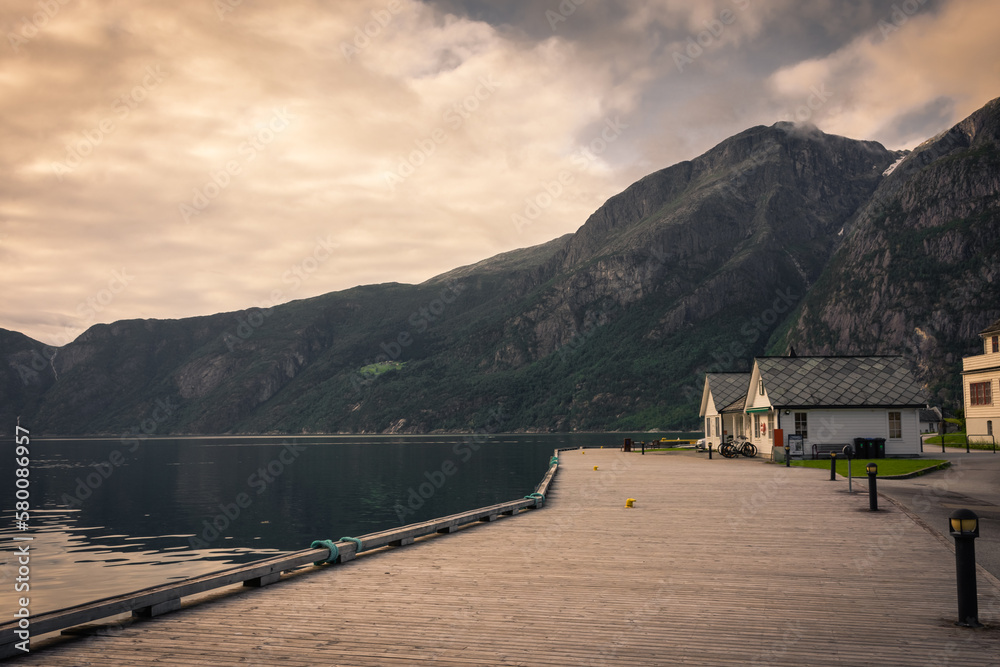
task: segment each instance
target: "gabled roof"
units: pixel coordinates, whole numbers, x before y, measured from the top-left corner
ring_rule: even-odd
[[[919,410],[919,421],[930,423],[942,421],[942,416],[938,408],[934,407],[929,409],[923,409]]]
[[[999,319],[993,323],[985,329],[978,334],[981,336],[985,336],[994,335],[1000,333],[1000,319]]]
[[[737,400],[743,400],[746,395],[750,380],[751,373],[707,373],[706,379],[717,409],[721,412],[723,408],[728,406]]]
[[[922,408],[927,405],[923,392],[903,356],[882,356],[856,357],[762,357],[755,360],[770,403],[773,407],[913,407]]]
[[[746,393],[728,405],[719,410],[720,414],[724,413],[727,414],[736,414],[744,412],[746,400]]]

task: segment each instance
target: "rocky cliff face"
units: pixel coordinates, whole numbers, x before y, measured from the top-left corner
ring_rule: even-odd
[[[589,328],[636,302],[652,299],[664,310],[656,324],[642,335],[658,340],[718,314],[749,311],[771,303],[774,293],[804,294],[830,257],[837,241],[837,232],[877,187],[883,170],[898,157],[874,142],[859,142],[780,122],[771,128],[756,127],[730,139],[699,158],[649,175],[599,208],[550,263],[551,272],[557,276],[531,307],[508,322],[506,338],[524,341],[523,349],[510,349],[497,360],[510,365],[526,364],[552,353]]]
[[[804,300],[801,313],[785,335],[776,337],[773,346],[777,351],[790,346],[812,353],[907,353],[937,400],[956,408],[960,390],[961,356],[981,351],[977,332],[1000,315],[1000,105],[997,99],[944,134],[922,144],[894,167],[852,222],[848,236],[817,285]]]
[[[749,129],[694,159],[649,175],[606,202],[575,234],[460,268],[420,285],[376,284],[274,307],[174,321],[130,321],[95,326],[63,349],[48,348],[17,333],[0,331],[0,390],[5,411],[30,419],[36,432],[80,434],[391,432],[681,428],[694,425],[705,370],[745,370],[754,355],[796,348],[799,353],[907,353],[940,399],[953,402],[960,355],[975,350],[975,332],[1000,316],[997,295],[1000,157],[996,146],[1000,112],[995,101],[950,131],[908,154],[786,123]]]

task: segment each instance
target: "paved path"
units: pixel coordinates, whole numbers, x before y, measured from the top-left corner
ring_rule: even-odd
[[[829,482],[827,470],[785,468],[757,461],[714,459],[692,454],[623,454],[609,450],[565,453],[546,508],[418,541],[411,546],[368,553],[344,565],[307,569],[262,590],[245,591],[118,630],[111,636],[74,639],[15,661],[19,665],[450,665],[944,665],[1000,665],[1000,583],[980,573],[980,620],[991,626],[980,631],[956,627],[954,557],[947,543],[892,506],[883,512],[869,513],[866,493],[846,494],[846,482]],[[623,507],[629,496],[637,500],[634,510]]]
[[[976,540],[977,562],[1000,579],[1000,454],[974,450],[968,454],[962,449],[949,448],[943,455],[938,448],[925,448],[924,458],[946,459],[952,462],[950,469],[907,480],[879,480],[878,491],[889,496],[916,514],[938,533],[947,536],[948,518],[956,509],[965,508],[975,511],[980,518],[980,538]]]

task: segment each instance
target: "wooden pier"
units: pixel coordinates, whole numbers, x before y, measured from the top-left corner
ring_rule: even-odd
[[[1000,665],[1000,583],[981,569],[978,582],[981,629],[956,628],[955,558],[949,544],[884,499],[884,511],[869,513],[866,493],[847,494],[845,481],[829,481],[828,471],[780,467],[755,460],[707,460],[707,454],[645,454],[593,449],[564,452],[543,508],[503,513],[419,538],[409,546],[367,549],[344,564],[302,567],[261,589],[232,587],[213,594],[214,599],[150,619],[113,625],[94,636],[68,636],[12,661],[19,665],[73,666],[90,665],[608,665]],[[626,498],[636,498],[635,508],[625,509]]]

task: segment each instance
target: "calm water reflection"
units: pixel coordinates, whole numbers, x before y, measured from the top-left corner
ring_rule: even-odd
[[[34,440],[31,457],[31,532],[34,537],[31,570],[31,610],[36,613],[221,569],[227,563],[243,562],[307,547],[312,540],[360,535],[522,497],[540,482],[554,448],[587,445],[616,446],[626,434],[434,436],[355,436],[303,438],[223,438],[148,440],[134,448],[117,440]],[[14,475],[12,456],[0,457],[0,614],[7,619],[14,610],[16,563],[12,557]],[[638,439],[652,439],[652,434],[635,434]]]

